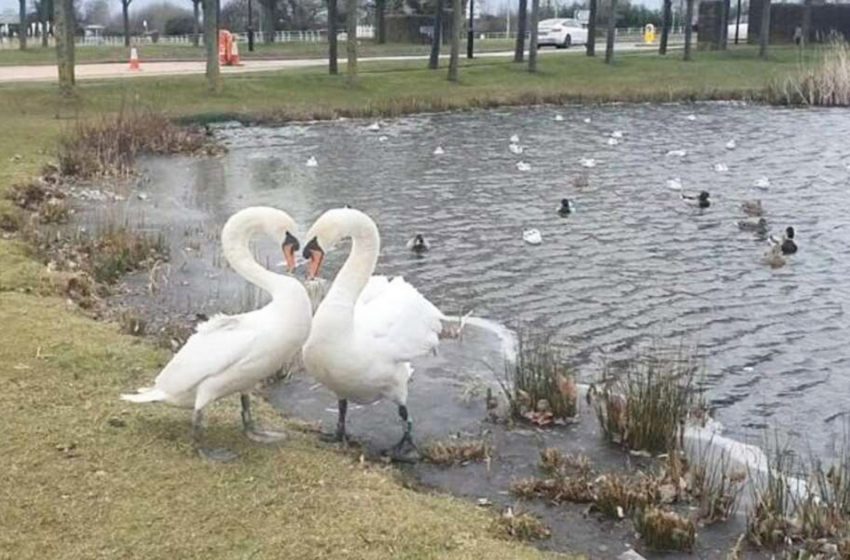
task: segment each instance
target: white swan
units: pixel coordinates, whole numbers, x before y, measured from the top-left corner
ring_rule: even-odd
[[[515,143],[511,143],[510,145],[509,143],[509,150],[512,154],[519,155],[523,153],[524,149],[521,145]]]
[[[729,169],[727,165],[724,163],[720,162],[714,164],[714,170],[717,172],[727,172]]]
[[[404,435],[393,449],[396,458],[403,458],[405,443],[415,448],[411,439],[412,421],[407,410],[408,384],[412,371],[410,360],[436,349],[445,316],[412,286],[399,277],[392,280],[382,276],[372,276],[380,249],[380,239],[377,226],[365,213],[352,209],[333,209],[324,213],[309,230],[303,254],[309,260],[308,277],[316,277],[326,254],[338,240],[352,238],[351,252],[314,316],[310,335],[302,351],[304,365],[308,372],[337,395],[339,411],[337,430],[333,437],[337,441],[346,441],[345,419],[348,400],[365,405],[386,398],[395,403],[404,425]]]
[[[667,187],[673,190],[681,191],[682,189],[682,184],[681,179],[677,177],[673,179],[669,179],[667,182]]]
[[[517,134],[513,134],[510,138],[510,143],[514,144],[518,144],[520,140],[519,136]]]
[[[379,131],[381,127],[378,121],[372,123],[366,127],[366,130],[371,131]]]
[[[583,122],[586,124],[590,124],[592,121],[590,117],[587,117],[583,119]]]
[[[671,150],[666,153],[666,156],[671,157],[682,157],[686,156],[687,152],[686,150],[682,149],[679,149],[675,150]]]
[[[236,393],[241,393],[243,427],[250,438],[259,441],[279,440],[280,434],[256,431],[251,415],[248,391],[260,381],[272,375],[296,355],[307,338],[311,323],[311,304],[305,288],[295,278],[271,272],[256,262],[249,246],[250,238],[262,233],[280,243],[290,272],[295,266],[295,253],[300,247],[292,233],[297,228],[294,220],[283,211],[265,207],[255,207],[242,210],[231,217],[224,226],[221,236],[223,252],[230,265],[244,278],[272,295],[272,301],[262,309],[237,315],[217,315],[198,326],[196,331],[156,378],[153,387],[141,389],[135,394],[122,394],[121,399],[137,403],[163,402],[180,407],[193,409],[191,438],[201,454],[209,459],[230,460],[236,455],[226,450],[206,450],[199,446],[204,408],[214,401]]]
[[[611,137],[614,138],[620,139],[623,138],[623,132],[619,130],[616,130],[611,133]]]
[[[595,159],[591,158],[581,158],[580,160],[580,164],[584,167],[588,168],[592,168],[596,166],[597,163]]]
[[[611,137],[607,139],[607,144],[611,146],[615,146],[619,144],[619,142],[615,137]]]
[[[556,122],[560,122],[564,121],[564,117],[560,114],[556,114],[554,118],[554,119]]]
[[[317,167],[318,163],[316,158],[314,156],[310,156],[307,161],[306,164],[307,167]]]
[[[768,177],[764,176],[763,176],[759,178],[754,182],[754,186],[758,188],[766,189],[770,187],[770,181]]]
[[[736,141],[735,139],[731,139],[725,144],[725,148],[729,150],[734,150],[736,147]]]
[[[524,161],[520,161],[515,164],[517,165],[516,166],[517,170],[525,172],[526,171],[530,171],[532,166],[528,163]]]
[[[441,146],[438,146],[434,149],[433,154],[433,155],[437,156],[444,155],[445,151],[444,150]]]

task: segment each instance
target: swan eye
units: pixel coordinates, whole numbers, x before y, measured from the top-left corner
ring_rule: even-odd
[[[303,258],[310,259],[312,256],[313,251],[324,254],[324,251],[319,244],[316,237],[313,237],[307,244],[304,248],[303,253]]]
[[[282,244],[282,248],[286,248],[287,246],[291,246],[294,253],[300,249],[300,244],[297,238],[287,231],[284,242]]]

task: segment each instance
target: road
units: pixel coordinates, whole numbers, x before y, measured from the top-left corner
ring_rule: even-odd
[[[112,63],[80,64],[76,65],[76,80],[94,80],[196,74],[203,74],[205,70],[205,61],[184,61],[146,62],[142,61],[140,71],[129,70],[129,63]],[[247,60],[240,66],[222,66],[222,74],[228,74],[270,71],[322,66],[327,64],[326,59]],[[39,65],[35,66],[0,66],[0,83],[31,82],[56,82],[58,79],[56,67],[51,65]],[[388,56],[361,58],[359,62],[425,61],[429,58],[426,54],[414,56]],[[584,47],[580,47],[564,50],[540,50],[542,56],[585,54]],[[477,53],[476,58],[509,58],[513,56],[513,51]],[[617,52],[647,50],[638,44],[617,44]],[[346,60],[340,57],[340,67],[344,67]],[[442,55],[443,60],[449,55]]]

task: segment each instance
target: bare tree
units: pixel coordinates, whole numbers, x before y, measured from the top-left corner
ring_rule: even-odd
[[[586,49],[586,54],[591,57],[595,56],[596,23],[598,2],[597,0],[589,0],[589,17],[587,30]]]
[[[129,13],[129,6],[133,0],[121,0],[122,8],[123,23],[124,41],[125,47],[130,47],[130,36]]]
[[[672,22],[672,0],[663,0],[662,19],[662,24],[661,35],[659,45],[659,55],[666,55],[671,24]]]
[[[442,22],[443,0],[437,0],[436,3],[433,27],[432,41],[429,62],[429,69],[437,69],[439,65],[440,48],[442,39]]]
[[[802,22],[801,27],[801,46],[805,46],[808,44],[811,31],[812,0],[804,0],[804,5]]]
[[[452,16],[450,58],[448,73],[448,80],[454,82],[459,81],[459,59],[461,38],[463,31],[463,7],[462,0],[452,0]]]
[[[375,0],[376,20],[376,38],[378,44],[386,44],[386,39],[385,14],[386,10],[386,0]]]
[[[27,18],[27,0],[19,0],[19,44],[20,50],[26,50],[27,44],[27,31],[28,27]]]
[[[338,75],[338,31],[337,27],[338,19],[337,0],[328,0],[327,20],[328,32],[329,64],[329,74],[334,75]]]
[[[692,39],[694,0],[686,0],[686,6],[684,38],[685,42],[684,47],[684,60],[689,62],[692,58],[691,54],[692,44]]]
[[[538,31],[539,9],[539,0],[532,0],[530,24],[530,32],[528,70],[533,73],[537,72]]]
[[[519,6],[517,18],[517,33],[514,57],[514,62],[522,62],[524,59],[525,41],[525,37],[527,30],[527,0],[519,0]]]
[[[201,0],[192,0],[193,6],[193,34],[192,41],[194,46],[198,47],[200,43],[200,8]]]
[[[36,3],[37,12],[41,26],[41,41],[42,47],[48,47],[48,30],[53,19],[52,15],[54,11],[52,0],[37,0]]]
[[[607,26],[606,51],[605,56],[605,61],[608,65],[613,62],[614,54],[614,47],[616,31],[616,14],[617,0],[611,0],[609,10]]]
[[[55,24],[54,31],[57,54],[57,61],[60,93],[64,96],[73,95],[75,87],[74,56],[74,39],[75,21],[73,0],[54,0],[54,18]]]
[[[208,89],[212,92],[218,92],[221,88],[218,31],[218,0],[203,0],[204,20],[204,43],[206,55],[206,76],[208,85]]]
[[[350,86],[356,83],[358,70],[357,65],[357,31],[358,9],[358,0],[346,0],[346,25],[347,39],[346,43],[347,47],[347,80]]]
[[[263,42],[269,44],[274,42],[274,36],[277,19],[277,0],[260,0],[260,3],[263,9],[264,15],[262,19],[263,29]]]
[[[770,27],[771,5],[771,0],[763,0],[762,11],[762,16],[759,37],[759,57],[766,60],[768,56],[768,51]]]

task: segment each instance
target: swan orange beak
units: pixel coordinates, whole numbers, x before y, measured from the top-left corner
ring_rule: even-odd
[[[307,279],[312,280],[318,276],[324,257],[324,252],[317,242],[316,238],[313,238],[305,247],[303,253],[304,258],[308,260],[307,269]]]
[[[287,232],[285,240],[282,245],[282,251],[288,272],[291,273],[295,270],[296,266],[295,251],[297,251],[300,247],[298,240],[293,236]]]

